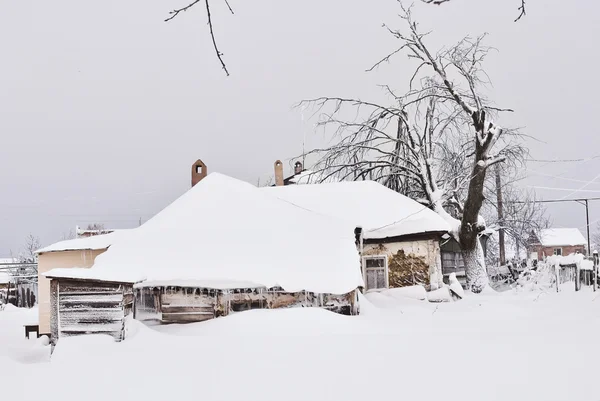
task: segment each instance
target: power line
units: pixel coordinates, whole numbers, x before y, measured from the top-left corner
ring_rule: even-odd
[[[568,195],[565,198],[577,192],[598,193],[600,193],[600,190],[589,190],[583,189],[563,188],[550,187],[540,186],[529,186],[530,188],[537,189],[553,190],[558,191],[569,191],[572,193]]]
[[[588,158],[570,159],[524,159],[528,162],[550,163],[564,163],[579,162],[583,162],[592,160],[600,158],[600,155],[596,155]]]
[[[600,197],[593,197],[592,198],[588,198],[566,199],[557,199],[545,200],[523,201],[514,201],[508,200],[503,202],[506,203],[514,203],[518,204],[535,203],[549,203],[570,202],[572,201],[577,202],[585,202],[586,200],[591,201],[596,200],[600,200]]]
[[[563,180],[568,181],[580,183],[589,183],[589,181],[582,180],[565,177],[557,175],[553,175],[544,173],[537,171],[528,169],[527,172],[532,173],[535,175]],[[600,182],[593,182],[596,184],[600,184]]]

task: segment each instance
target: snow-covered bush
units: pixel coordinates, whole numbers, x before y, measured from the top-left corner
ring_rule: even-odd
[[[517,280],[516,286],[517,290],[528,291],[544,291],[556,287],[556,274],[555,265],[552,263],[539,262],[536,270],[532,270],[528,269],[522,272]]]

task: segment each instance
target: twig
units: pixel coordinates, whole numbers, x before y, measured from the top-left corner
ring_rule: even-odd
[[[232,15],[234,14],[234,12],[228,1],[229,0],[224,0],[228,8]]]
[[[186,11],[194,6],[202,0],[194,0],[193,2],[184,7],[170,11],[169,14],[172,15],[163,21],[167,22],[173,19],[180,13]]]
[[[525,6],[526,1],[525,0],[521,0],[521,5],[518,9],[520,12],[519,16],[514,20],[514,22],[518,22],[522,17],[526,15],[526,11]],[[451,1],[449,0],[422,0],[422,2],[429,4],[441,5],[442,4]]]
[[[217,57],[221,64],[222,68],[225,72],[228,77],[230,75],[222,57],[223,53],[219,49],[215,38],[212,21],[211,13],[210,9],[209,0],[205,0],[206,9],[209,27],[211,38]],[[194,6],[202,0],[195,0],[183,8],[173,10],[169,12],[170,16],[164,21],[166,22],[170,21],[179,15],[179,13],[186,11]],[[230,12],[234,15],[234,12],[229,3],[228,0],[224,0]]]
[[[522,17],[526,15],[525,2],[525,0],[521,0],[521,6],[517,9],[521,11],[520,12],[519,16],[516,18],[514,22],[518,22]]]
[[[216,54],[222,66],[222,67],[228,77],[230,75],[224,62],[222,58],[223,54],[219,50],[214,35],[212,22],[209,3],[209,0],[205,0],[206,8],[207,12],[208,22],[211,37]]]

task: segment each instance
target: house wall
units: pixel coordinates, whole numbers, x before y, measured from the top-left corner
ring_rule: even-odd
[[[547,257],[552,256],[555,248],[562,248],[562,255],[565,256],[579,252],[580,253],[585,254],[585,245],[578,245],[576,246],[555,246],[549,247],[537,246],[533,247],[532,251],[537,253],[538,260],[543,260]]]
[[[131,284],[73,280],[67,279],[51,279],[51,325],[52,341],[55,345],[59,338],[85,334],[104,334],[109,335],[119,341],[125,339],[125,319],[131,314],[133,303],[133,293]]]
[[[441,255],[439,241],[436,239],[427,239],[411,240],[386,243],[373,243],[365,244],[363,248],[363,256],[386,255],[388,259],[388,277],[389,287],[394,288],[419,284],[424,286],[437,288],[442,285]]]
[[[50,280],[43,276],[43,274],[55,268],[88,268],[92,266],[97,256],[105,252],[107,248],[98,250],[77,250],[63,251],[43,253],[38,256],[38,293],[39,315],[39,327],[40,333],[47,334],[51,333],[50,322]]]

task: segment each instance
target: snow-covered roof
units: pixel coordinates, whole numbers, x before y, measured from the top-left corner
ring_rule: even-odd
[[[18,260],[15,258],[10,257],[8,258],[0,258],[0,265],[4,264],[17,263],[18,263]]]
[[[343,182],[303,185],[295,185],[261,188],[266,192],[291,203],[312,211],[344,220],[355,226],[363,227],[365,238],[378,239],[413,234],[432,232],[446,232],[450,230],[449,224],[439,215],[428,208],[409,198],[391,190],[374,181]]]
[[[587,242],[581,233],[578,228],[552,228],[550,229],[543,229],[540,231],[539,238],[541,245],[546,246],[568,246],[585,245]]]
[[[268,287],[280,286],[287,291],[305,290],[340,294],[349,292],[363,284],[360,268],[360,260],[355,244],[353,225],[331,217],[319,215],[276,198],[250,184],[213,172],[143,225],[113,244],[106,252],[96,258],[94,266],[89,269],[56,269],[45,274],[50,277],[74,277],[112,281],[135,282],[145,279],[155,285],[162,283],[207,281],[232,283],[247,282]]]
[[[131,230],[124,229],[122,230],[117,230],[108,234],[102,234],[61,241],[40,249],[35,252],[38,254],[61,251],[76,250],[94,250],[105,249],[111,246],[117,239],[128,235]]]
[[[78,238],[80,237],[87,236],[97,235],[108,234],[118,230],[112,229],[83,229],[78,226],[76,226],[76,230],[75,231]]]

